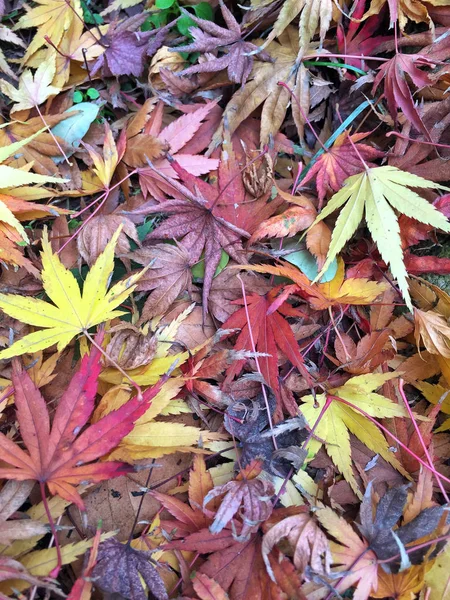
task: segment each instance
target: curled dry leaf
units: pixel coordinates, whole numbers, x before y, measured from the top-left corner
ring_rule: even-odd
[[[98,550],[97,562],[91,573],[97,587],[107,594],[115,594],[128,600],[168,600],[168,595],[163,582],[155,567],[150,563],[150,552],[134,550],[128,543],[123,544],[112,538],[101,543]],[[148,593],[143,587],[142,579],[147,587]]]
[[[152,333],[148,333],[148,327],[140,329],[130,324],[125,324],[112,328],[114,332],[106,349],[106,353],[109,358],[125,370],[130,370],[150,363],[155,355],[157,348],[158,340]],[[105,366],[113,366],[114,363],[107,361]]]
[[[414,309],[415,329],[414,333],[417,346],[420,347],[420,341],[422,340],[423,344],[428,352],[448,358],[450,358],[450,328],[445,318],[436,312],[432,311],[423,311],[419,309]]]
[[[122,226],[115,249],[115,254],[120,256],[130,252],[130,239],[139,246],[140,244],[139,238],[134,223],[126,217],[112,214],[94,216],[80,231],[77,237],[78,250],[85,261],[91,266],[95,263],[113,237],[118,228]]]
[[[240,480],[234,480],[214,488],[206,495],[203,501],[204,506],[218,496],[226,494],[218,510],[210,527],[211,534],[221,532],[241,508],[240,515],[243,521],[242,528],[237,539],[244,540],[264,521],[269,517],[273,509],[271,501],[274,491],[272,483],[257,478],[251,479],[244,478]],[[246,470],[251,470],[252,464]]]
[[[264,535],[262,545],[262,553],[267,570],[271,578],[276,580],[269,559],[269,555],[273,549],[283,538],[287,539],[293,551],[293,561],[296,568],[303,574],[308,564],[309,564],[313,572],[319,575],[329,575],[332,562],[328,539],[310,514],[302,513],[285,518],[275,525]]]

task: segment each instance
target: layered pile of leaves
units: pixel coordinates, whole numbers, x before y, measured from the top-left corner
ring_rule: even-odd
[[[450,219],[450,2],[446,0],[207,0],[0,0],[0,599],[39,597],[214,600],[330,600],[334,598],[416,600],[450,599]]]

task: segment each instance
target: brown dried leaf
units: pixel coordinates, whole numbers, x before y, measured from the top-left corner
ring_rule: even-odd
[[[130,247],[129,238],[139,245],[140,243],[135,225],[126,217],[112,214],[110,215],[99,215],[92,218],[81,230],[78,236],[78,250],[85,261],[91,266],[97,259],[104,250],[118,228],[122,225],[122,230],[119,236],[115,251],[116,255],[122,255],[130,252]]]
[[[49,526],[38,521],[27,519],[18,519],[6,520],[10,517],[19,509],[28,497],[34,485],[34,481],[20,481],[8,480],[0,493],[0,538],[3,543],[8,544],[15,540],[28,538],[37,535],[45,535],[49,530]]]
[[[306,513],[303,513],[291,516],[284,519],[272,527],[263,537],[262,552],[268,573],[274,580],[274,575],[269,560],[269,555],[274,547],[285,537],[293,549],[293,561],[296,568],[303,574],[308,564],[309,564],[314,572],[323,575],[329,574],[331,563],[331,555],[327,538],[310,515]]]
[[[128,139],[126,145],[126,150],[123,157],[123,161],[128,165],[135,168],[149,165],[148,164],[147,159],[151,161],[161,157],[168,149],[168,144],[163,140],[159,139],[155,136],[143,133],[140,133]]]
[[[115,327],[111,340],[106,349],[106,354],[117,364],[127,370],[132,369],[149,364],[155,355],[157,346],[157,339],[153,335],[130,324],[124,324]],[[115,366],[109,360],[106,366]]]
[[[450,329],[445,318],[441,315],[433,311],[426,312],[419,309],[414,309],[415,327],[415,337],[418,348],[421,340],[429,353],[440,355],[446,358],[450,358]]]
[[[191,291],[191,281],[192,277],[190,269],[191,263],[189,254],[182,245],[174,246],[165,242],[154,246],[143,248],[129,255],[132,260],[143,265],[151,265],[139,282],[138,291],[147,291],[151,292],[143,308],[141,320],[146,321],[156,315],[164,314],[176,299],[186,290]]]

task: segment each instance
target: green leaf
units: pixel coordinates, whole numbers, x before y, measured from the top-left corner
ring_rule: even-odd
[[[299,250],[285,256],[284,259],[288,262],[296,266],[307,276],[310,281],[313,281],[318,275],[317,262],[315,258],[306,248],[302,250]],[[334,259],[320,280],[320,283],[325,283],[330,281],[335,277],[338,266],[337,260]]]
[[[86,93],[86,94],[91,100],[95,100],[99,98],[100,95],[97,89],[93,88],[89,88]]]
[[[177,24],[177,28],[179,32],[183,35],[189,35],[189,29],[194,26],[195,26],[195,24],[190,17],[186,15],[183,15],[178,19]]]
[[[156,0],[155,4],[156,8],[163,10],[166,10],[170,8],[175,4],[176,0]]]
[[[76,90],[73,95],[73,100],[75,104],[83,102],[83,94],[81,91],[77,90]]]
[[[200,2],[200,3],[192,6],[196,16],[199,18],[212,21],[214,14],[213,10],[210,4],[206,2]]]
[[[203,253],[200,261],[194,265],[191,269],[193,278],[196,280],[201,280],[204,278],[205,270],[205,263]],[[218,265],[214,274],[214,277],[216,277],[224,270],[227,265],[229,261],[229,255],[222,250],[221,253],[221,257]]]

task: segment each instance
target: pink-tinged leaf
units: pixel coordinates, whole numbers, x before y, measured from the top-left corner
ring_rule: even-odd
[[[195,591],[200,599],[201,600],[228,600],[229,596],[215,580],[202,573],[197,572],[192,582]]]
[[[169,143],[171,155],[175,154],[180,150],[191,140],[198,130],[203,121],[215,106],[218,102],[209,102],[193,112],[183,115],[171,123],[161,131],[158,137],[163,140]]]

